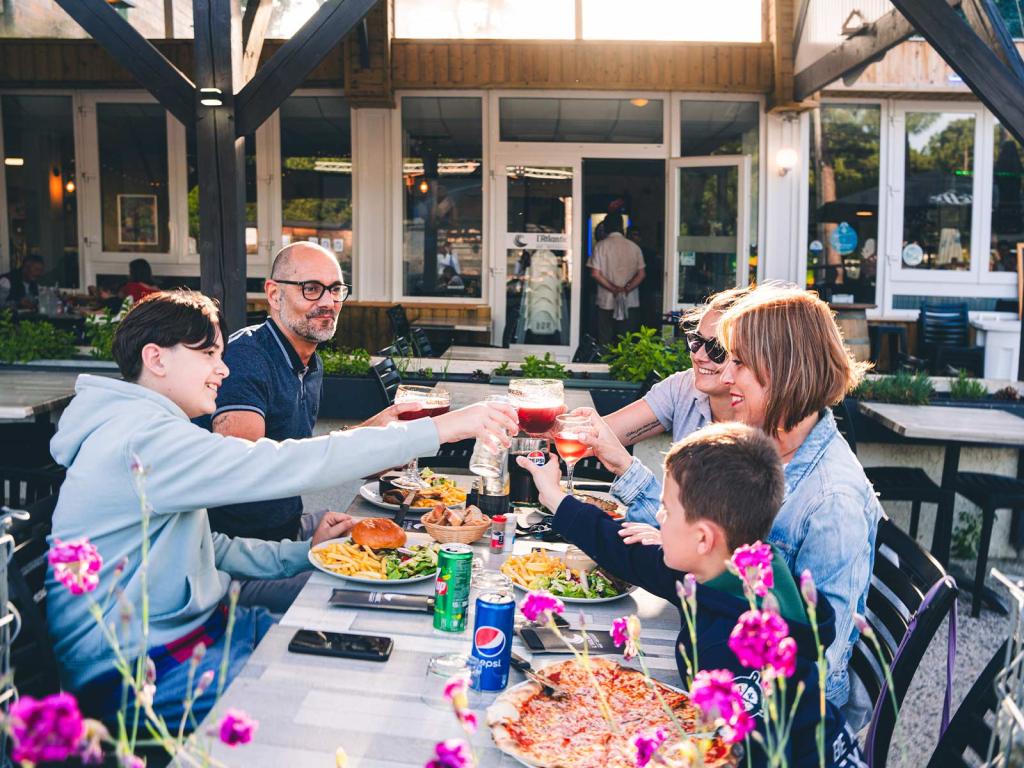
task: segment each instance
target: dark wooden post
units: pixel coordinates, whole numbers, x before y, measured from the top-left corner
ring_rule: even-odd
[[[229,329],[235,330],[245,325],[246,260],[245,233],[246,222],[244,137],[236,134],[235,105],[235,87],[242,75],[242,42],[241,15],[237,0],[193,0],[195,39],[195,74],[197,94],[196,144],[197,148],[200,227],[199,253],[202,292],[221,301]],[[219,98],[221,106],[203,106],[202,99]],[[204,93],[204,89],[217,89],[220,93]]]

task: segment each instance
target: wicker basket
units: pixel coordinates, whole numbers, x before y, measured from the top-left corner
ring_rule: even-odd
[[[479,524],[454,527],[427,522],[426,517],[431,513],[426,513],[421,517],[421,521],[430,536],[440,543],[462,543],[469,544],[479,540],[489,529],[492,524],[488,521]]]

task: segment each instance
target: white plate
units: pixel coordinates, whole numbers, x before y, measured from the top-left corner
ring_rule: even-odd
[[[613,496],[608,492],[589,490],[577,490],[576,495],[592,496],[592,497],[613,502],[617,506],[618,512],[617,516],[611,519],[623,520],[627,512],[627,508]],[[567,492],[564,481],[562,483],[562,491]]]
[[[400,505],[388,503],[384,501],[379,493],[379,481],[372,481],[361,486],[359,490],[360,495],[366,500],[372,504],[383,509],[391,511],[398,511]],[[427,507],[411,507],[410,514],[417,512],[421,514],[431,510]],[[465,502],[453,505],[449,507],[456,509],[465,507]]]
[[[585,598],[575,598],[555,595],[562,601],[567,604],[594,604],[612,602],[633,593],[638,587],[634,585],[630,585],[626,591],[615,596],[591,599]],[[530,592],[531,590],[518,584],[513,581],[513,586],[523,592]]]
[[[307,558],[315,568],[333,577],[357,583],[372,585],[398,585],[424,581],[435,578],[436,571],[404,579],[372,579],[361,577],[343,575],[330,570],[324,566],[314,557],[313,552],[327,544],[338,542],[345,542],[350,540],[349,535],[341,538],[333,539],[319,544],[311,548]],[[429,535],[422,533],[408,532],[406,546],[415,545],[428,545],[436,543]]]

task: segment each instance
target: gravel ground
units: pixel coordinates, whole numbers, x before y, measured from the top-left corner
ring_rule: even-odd
[[[925,765],[938,739],[944,691],[948,620],[937,634],[926,653],[902,707],[895,731],[888,764],[892,768],[921,768]],[[958,601],[958,627],[956,663],[953,684],[953,713],[989,660],[1010,633],[1010,619],[985,609],[977,620],[970,617],[970,593],[964,593]],[[303,496],[305,507],[310,510],[329,509],[345,511],[355,496],[362,481],[356,480],[325,491]],[[1024,560],[999,560],[990,563],[1009,575],[1024,577]],[[339,426],[340,422],[321,422],[315,431],[320,434]]]

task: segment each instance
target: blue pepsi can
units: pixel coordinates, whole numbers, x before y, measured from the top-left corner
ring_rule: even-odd
[[[477,598],[475,609],[476,615],[470,661],[471,675],[471,686],[477,691],[499,691],[504,689],[508,683],[515,608],[513,597],[505,592],[486,592]]]

